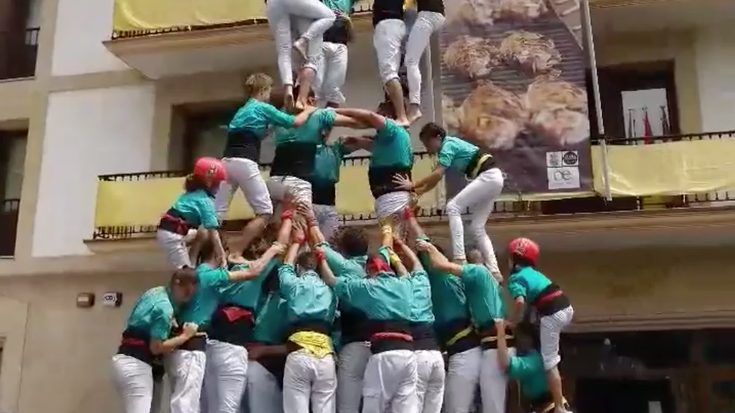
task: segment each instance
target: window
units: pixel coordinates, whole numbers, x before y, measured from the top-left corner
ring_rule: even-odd
[[[3,200],[15,199],[19,199],[21,195],[26,147],[26,130],[19,132],[0,132],[0,192]]]

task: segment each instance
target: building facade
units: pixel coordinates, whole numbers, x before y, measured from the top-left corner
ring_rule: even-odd
[[[150,235],[162,194],[176,191],[179,178],[197,156],[218,154],[223,143],[221,126],[241,102],[241,74],[258,69],[275,75],[275,50],[264,24],[216,24],[196,30],[113,37],[113,17],[120,0],[34,0],[16,9],[0,7],[0,192],[3,197],[0,226],[0,262],[0,412],[33,413],[48,411],[86,413],[122,411],[109,379],[109,361],[130,308],[142,291],[166,280],[170,272]],[[732,142],[735,131],[735,83],[730,72],[735,58],[735,5],[723,0],[643,1],[591,0],[595,51],[607,148],[593,147],[593,153],[610,150],[610,172],[620,188],[626,181],[632,190],[609,201],[594,195],[577,199],[508,199],[498,203],[488,229],[499,251],[510,238],[522,235],[538,239],[544,252],[542,267],[571,295],[577,314],[573,331],[565,340],[565,377],[581,411],[726,413],[735,408],[735,360],[727,352],[735,322],[735,308],[729,288],[735,288],[731,249],[735,243],[735,221],[727,175],[715,167],[722,158],[694,158],[695,144]],[[345,93],[348,106],[372,108],[382,99],[368,18],[356,17],[358,38],[352,46]],[[650,145],[625,145],[628,125],[622,93],[662,89],[669,114],[667,136],[652,136]],[[439,119],[437,48],[434,43],[424,62],[425,87],[424,112],[426,119]],[[446,239],[448,230],[442,211],[446,195],[440,189],[423,201],[425,225],[436,239]],[[368,194],[342,207],[349,225],[373,225]],[[343,184],[365,172],[360,158],[346,161]],[[109,309],[98,304],[104,292],[122,292],[123,306]],[[98,303],[91,308],[76,308],[76,297],[83,293],[95,293]],[[682,178],[661,190],[651,175]],[[623,410],[603,410],[614,404],[615,394],[626,394]],[[432,160],[420,156],[417,168],[430,169]],[[700,180],[684,175],[698,168]],[[630,176],[652,185],[632,184]],[[599,157],[594,178],[601,179]]]

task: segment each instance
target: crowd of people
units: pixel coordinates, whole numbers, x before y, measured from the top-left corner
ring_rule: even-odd
[[[518,380],[523,395],[537,413],[567,412],[559,371],[559,334],[573,319],[572,305],[559,287],[536,269],[540,246],[524,237],[510,242],[508,267],[501,269],[485,226],[494,201],[503,188],[503,175],[488,152],[446,132],[440,124],[426,123],[418,138],[438,161],[432,173],[420,179],[412,179],[413,151],[407,126],[419,117],[420,73],[417,65],[431,34],[443,24],[442,0],[418,0],[418,18],[407,36],[402,0],[376,0],[374,4],[375,46],[386,98],[375,111],[342,107],[347,45],[351,37],[350,0],[268,0],[267,13],[276,41],[283,92],[272,92],[272,78],[260,72],[246,76],[244,103],[229,124],[227,144],[222,159],[200,158],[185,182],[185,191],[161,218],[157,238],[175,271],[167,285],[151,288],[139,298],[128,319],[117,354],[113,356],[114,379],[127,413],[149,413],[154,405],[154,383],[166,374],[171,383],[170,409],[171,413],[337,413],[469,413],[480,409],[485,413],[505,413],[508,379]],[[368,178],[380,227],[380,243],[371,246],[368,228],[341,224],[336,207],[336,186],[343,157],[359,148],[371,152]],[[447,203],[452,254],[447,254],[430,239],[413,213],[418,198],[438,184],[448,169],[463,173],[470,183]],[[255,214],[239,235],[230,239],[220,230],[234,194],[239,188]],[[271,133],[277,145],[268,180],[263,178],[259,169],[260,142]],[[334,126],[376,130],[374,135],[329,138]],[[479,249],[466,254],[462,213],[470,209],[470,232]],[[303,60],[295,87],[291,70],[293,48]],[[510,293],[513,302],[506,311],[504,288]],[[397,75],[402,64],[406,70],[406,80]],[[529,322],[530,312],[537,313],[538,323]]]

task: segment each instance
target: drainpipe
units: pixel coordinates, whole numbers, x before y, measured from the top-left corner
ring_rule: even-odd
[[[591,17],[589,0],[582,0],[583,13],[582,14],[582,20],[585,42],[591,69],[593,92],[593,97],[595,105],[595,113],[597,120],[598,130],[601,137],[600,146],[602,154],[604,196],[607,201],[612,201],[612,197],[609,176],[609,167],[604,125],[601,104],[595,52],[594,41],[591,23]]]

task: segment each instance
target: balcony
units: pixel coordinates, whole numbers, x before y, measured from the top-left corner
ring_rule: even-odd
[[[716,244],[735,239],[730,224],[735,225],[735,215],[731,213],[735,200],[735,181],[729,171],[730,160],[735,156],[735,132],[669,136],[650,139],[611,139],[607,141],[607,157],[612,201],[607,201],[602,195],[606,190],[603,180],[602,146],[592,145],[592,158],[595,195],[584,194],[570,198],[568,194],[529,194],[507,195],[497,202],[488,226],[502,239],[534,232],[567,236],[581,247],[593,236],[608,236],[610,231],[631,231],[635,235],[642,227],[668,229],[655,237],[663,242],[708,237]],[[146,173],[99,176],[94,241],[144,238],[151,237],[162,212],[169,208],[181,191],[183,172],[150,172]],[[368,164],[366,156],[345,159],[339,184],[337,207],[346,225],[374,225],[373,201],[368,188],[366,169]],[[447,236],[444,191],[441,183],[435,191],[422,197],[419,216],[436,238]],[[226,224],[227,229],[238,230],[253,213],[239,193],[233,202]],[[416,154],[414,173],[417,178],[426,174],[433,168],[433,159],[425,154]],[[620,234],[615,242],[653,242],[651,237],[634,240]],[[687,227],[691,231],[683,238],[668,231]]]
[[[0,257],[10,257],[14,255],[17,229],[18,215],[20,200],[18,199],[9,199],[0,201],[0,230],[0,253]]]
[[[29,28],[23,33],[4,32],[0,31],[0,80],[34,77],[35,72],[40,28]]]
[[[264,1],[245,2],[234,0],[211,0],[188,3],[188,7],[175,0],[163,0],[156,2],[136,0],[115,0],[113,27],[110,40],[103,42],[108,50],[150,79],[188,75],[207,72],[223,72],[257,68],[268,62],[275,62],[275,53],[264,12]],[[625,22],[625,31],[650,29],[651,22],[658,22],[657,27],[675,26],[704,9],[710,10],[706,17],[697,18],[698,21],[711,22],[713,18],[730,15],[732,11],[713,7],[721,0],[704,0],[693,7],[694,1],[628,0],[590,0],[593,11],[593,28],[599,26],[604,31],[613,26],[619,32],[619,22]],[[373,0],[358,1],[354,18],[357,32],[372,33],[370,14]],[[372,49],[371,36],[357,36],[356,48]],[[668,9],[665,21],[661,17],[661,7]],[[707,7],[699,6],[706,1]],[[448,3],[448,14],[452,6]]]

